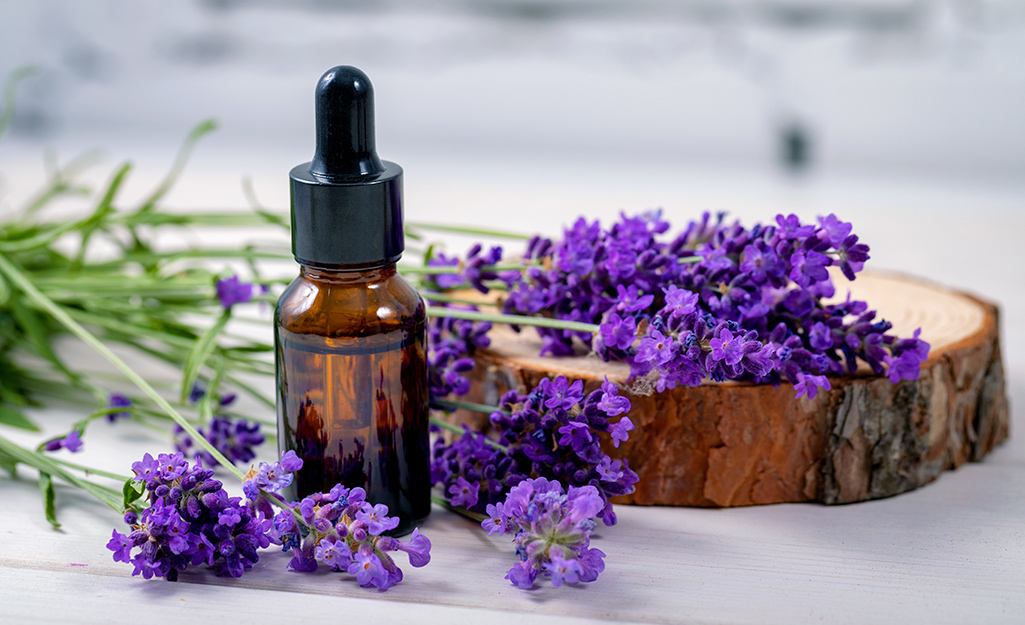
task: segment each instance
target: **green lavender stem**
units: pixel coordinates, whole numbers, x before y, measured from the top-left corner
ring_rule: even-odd
[[[470,402],[456,400],[438,399],[433,399],[431,402],[432,406],[438,407],[444,409],[460,409],[489,414],[496,412],[502,412],[507,414],[509,413],[495,406]]]
[[[41,453],[28,450],[0,436],[0,451],[17,461],[35,468],[41,472],[55,476],[72,485],[85,490],[116,511],[122,514],[123,510],[120,493],[112,489],[81,478],[69,472],[53,459]],[[0,256],[0,261],[7,260]]]
[[[60,465],[81,471],[87,475],[91,474],[116,480],[119,482],[124,482],[131,478],[127,476],[90,467],[64,460],[59,459],[55,457],[49,457],[52,461]]]
[[[443,420],[434,417],[430,417],[430,422],[444,430],[459,434],[464,434],[466,429],[449,423]],[[504,453],[508,453],[508,448],[482,435],[483,440],[490,446]]]
[[[529,240],[532,235],[502,231],[469,227],[465,227],[419,222],[406,223],[408,228],[440,232],[475,235],[497,238],[504,238],[518,240]]]
[[[448,317],[476,321],[484,321],[514,325],[543,327],[591,333],[599,332],[599,326],[594,324],[541,317],[535,317],[499,314],[493,314],[431,306],[428,309],[428,315],[439,317]]]
[[[443,274],[459,274],[463,269],[458,266],[399,265],[398,270],[404,274],[428,274],[432,275]],[[532,265],[514,264],[504,264],[502,265],[487,265],[479,268],[483,272],[521,271]]]
[[[486,515],[471,511],[464,508],[452,506],[444,497],[432,493],[431,498],[432,502],[460,515],[476,521],[481,522],[488,518]]]

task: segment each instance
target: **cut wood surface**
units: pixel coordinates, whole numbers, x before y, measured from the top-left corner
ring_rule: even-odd
[[[623,363],[605,363],[592,356],[549,358],[539,356],[540,340],[529,328],[518,334],[501,326],[491,331],[492,347],[477,354],[473,380],[472,400],[493,404],[508,388],[530,389],[546,376],[561,375],[584,380],[587,391],[597,388],[605,377],[622,385],[633,406],[629,416],[636,426],[629,441],[607,452],[614,457],[625,457],[640,478],[636,491],[619,502],[647,505],[728,506],[807,501],[846,503],[886,497],[907,491],[936,479],[942,472],[982,458],[1009,435],[1009,415],[1000,350],[997,307],[970,295],[906,276],[863,273],[856,281],[836,280],[838,296],[865,300],[882,317],[891,321],[898,336],[910,336],[918,327],[932,347],[918,380],[894,384],[866,369],[853,376],[831,378],[832,389],[812,399],[796,398],[792,384],[773,386],[731,382],[673,389],[662,393],[640,394],[627,383],[629,368]],[[479,416],[461,414],[455,418],[486,425]]]

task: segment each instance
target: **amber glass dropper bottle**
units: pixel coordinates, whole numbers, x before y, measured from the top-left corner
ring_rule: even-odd
[[[292,250],[302,270],[280,297],[275,312],[275,325],[279,451],[294,450],[305,463],[293,484],[293,494],[302,497],[329,489],[337,483],[366,489],[370,503],[387,503],[391,515],[401,519],[393,535],[405,534],[429,513],[430,502],[425,304],[415,289],[396,272],[396,263],[404,250],[401,166],[378,158],[375,147],[373,89],[366,75],[355,67],[339,66],[325,73],[316,87],[316,150],[313,160],[290,171]]]

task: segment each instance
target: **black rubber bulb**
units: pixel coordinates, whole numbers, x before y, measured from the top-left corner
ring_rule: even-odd
[[[376,153],[373,89],[365,73],[354,67],[338,66],[323,74],[316,86],[316,150],[313,160],[293,167],[290,172],[292,244],[293,254],[300,263],[311,265],[381,266],[398,260],[404,249],[402,184],[403,170],[397,163],[379,159]]]
[[[352,66],[338,66],[327,71],[320,79],[316,88],[316,151],[309,168],[310,174],[329,181],[341,181],[377,175],[386,169],[376,152],[373,86],[364,72]]]

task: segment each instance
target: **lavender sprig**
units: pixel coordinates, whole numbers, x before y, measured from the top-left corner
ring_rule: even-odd
[[[552,380],[546,379],[528,393],[522,395],[512,391],[503,396],[500,409],[491,413],[490,421],[497,438],[497,449],[483,434],[466,431],[461,438],[449,444],[440,438],[435,441],[431,466],[432,483],[440,485],[451,505],[475,512],[484,512],[487,506],[501,502],[517,484],[529,477],[545,477],[571,487],[593,486],[601,499],[600,517],[606,525],[615,525],[616,517],[609,498],[632,492],[638,479],[625,460],[614,460],[602,451],[600,440],[603,435],[611,436],[614,446],[626,440],[634,426],[627,416],[622,416],[613,423],[610,418],[629,412],[630,400],[620,395],[616,385],[606,380],[601,388],[584,395],[582,381],[569,382],[563,375]]]
[[[366,492],[360,487],[349,489],[340,484],[324,493],[317,493],[296,502],[286,504],[276,492],[291,483],[292,473],[302,468],[302,461],[293,451],[287,451],[279,463],[261,463],[259,469],[250,471],[244,482],[244,489],[253,506],[270,516],[269,503],[282,508],[273,518],[273,526],[269,533],[270,540],[294,554],[288,566],[299,573],[317,571],[319,561],[334,570],[353,574],[361,586],[386,590],[402,580],[403,574],[389,553],[397,551],[405,551],[412,567],[422,567],[429,563],[431,542],[415,528],[408,542],[404,542],[382,534],[398,527],[399,517],[388,517],[388,507],[384,504],[374,505],[366,501]]]
[[[198,463],[190,466],[182,453],[161,454],[155,459],[149,454],[132,466],[136,480],[143,483],[148,494],[149,506],[142,510],[128,509],[123,517],[130,530],[127,535],[114,531],[107,547],[114,552],[113,560],[133,564],[133,575],[141,575],[145,578],[163,577],[169,581],[176,581],[179,574],[190,566],[205,564],[217,567],[217,575],[239,577],[259,560],[258,549],[269,547],[271,522],[242,503],[241,498],[228,496],[220,481],[213,479],[213,471]]]
[[[566,493],[558,482],[538,478],[524,480],[510,491],[504,502],[487,506],[488,517],[480,524],[488,533],[513,534],[519,561],[504,576],[514,585],[523,589],[531,589],[539,576],[548,577],[554,586],[594,581],[604,569],[605,552],[590,547],[590,540],[597,516],[605,504],[594,486],[572,487]]]

